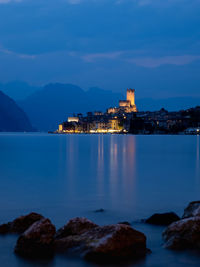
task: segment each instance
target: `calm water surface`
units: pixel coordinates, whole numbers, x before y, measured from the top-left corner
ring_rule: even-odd
[[[161,234],[164,228],[145,225],[139,222],[140,219],[145,218],[156,212],[176,211],[181,216],[185,207],[189,201],[200,199],[200,136],[154,136],[112,135],[58,135],[36,134],[0,134],[0,223],[9,221],[20,215],[33,211],[38,212],[51,219],[54,224],[59,227],[66,223],[71,217],[84,216],[100,224],[116,223],[120,221],[130,221],[133,227],[144,232],[148,239],[148,246],[153,253],[137,264],[126,264],[122,266],[153,266],[200,266],[200,256],[195,252],[173,252],[162,248],[162,241]],[[33,262],[22,259],[13,254],[13,250],[17,237],[11,235],[0,238],[0,262],[5,266],[30,267],[34,266],[60,267],[64,266],[81,267],[98,266],[79,259],[69,258],[62,256],[57,256],[51,261],[37,261]],[[94,210],[104,208],[105,213],[95,213]]]

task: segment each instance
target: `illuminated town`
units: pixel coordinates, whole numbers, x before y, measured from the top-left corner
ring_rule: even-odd
[[[127,89],[126,94],[126,100],[119,100],[119,104],[118,107],[109,107],[105,113],[100,111],[88,112],[86,116],[81,113],[74,116],[70,117],[64,122],[59,125],[58,129],[55,133],[65,134],[76,133],[89,133],[93,134],[98,133],[115,133],[152,134],[200,134],[200,107],[193,108],[174,112],[169,112],[163,108],[161,110],[152,112],[148,111],[138,111],[135,102],[135,89]]]

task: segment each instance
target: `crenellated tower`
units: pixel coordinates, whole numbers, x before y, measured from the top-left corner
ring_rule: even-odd
[[[130,101],[130,105],[133,106],[135,106],[135,89],[127,89],[127,101]]]
[[[120,111],[127,112],[125,113],[137,112],[137,108],[135,104],[135,89],[127,89],[127,91],[126,100],[120,100],[119,103],[119,107],[111,108],[110,108],[106,111],[109,113],[116,113]]]

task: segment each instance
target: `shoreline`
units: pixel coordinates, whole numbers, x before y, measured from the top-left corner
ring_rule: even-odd
[[[86,133],[88,132],[79,133],[73,132],[75,133],[66,133],[50,132],[49,130],[48,134],[63,135],[139,135],[144,136],[157,135],[162,136],[166,135],[175,136],[200,136],[200,134],[190,133],[191,134],[187,133],[137,133],[139,134],[135,133],[97,133],[99,132],[95,133]]]

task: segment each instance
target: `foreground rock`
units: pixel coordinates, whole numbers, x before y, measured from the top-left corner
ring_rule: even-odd
[[[45,218],[41,215],[36,213],[30,213],[30,214],[23,216],[18,217],[18,218],[11,222],[4,224],[0,225],[0,234],[13,233],[22,233],[26,230],[34,223],[37,221],[42,220],[40,219]]]
[[[146,238],[144,234],[135,230],[131,227],[127,225],[119,224],[114,225],[96,226],[96,225],[89,230],[84,232],[71,235],[68,235],[63,238],[55,240],[55,244],[56,250],[61,252],[74,251],[82,256],[87,259],[99,262],[100,261],[110,261],[123,260],[131,258],[136,258],[143,257],[147,253],[146,244]],[[75,221],[77,222],[77,218]],[[70,221],[73,222],[73,220]]]
[[[50,220],[44,218],[36,222],[25,231],[19,238],[16,245],[15,250],[16,253],[22,256],[30,258],[43,258],[50,257],[53,255],[54,249],[53,244],[55,232],[55,226],[53,225],[52,224]]]
[[[181,218],[187,218],[195,216],[200,216],[200,201],[194,201],[190,203],[189,204],[184,211],[183,217]]]
[[[157,213],[153,215],[144,221],[149,224],[160,225],[169,225],[174,222],[180,220],[180,217],[173,212],[168,212],[170,213]]]
[[[98,225],[94,223],[86,218],[82,218],[78,217],[72,219],[63,227],[59,229],[56,233],[55,238],[58,239],[66,237],[72,235],[79,235],[87,231],[88,231],[93,228],[97,227]]]
[[[101,213],[106,211],[102,208],[100,209],[98,209],[93,212],[97,213]]]
[[[183,219],[172,224],[163,232],[163,238],[165,242],[164,246],[167,248],[174,249],[189,249],[191,248],[200,249],[200,216],[195,216],[197,217],[194,217]]]
[[[126,259],[131,258],[138,258],[143,257],[147,253],[146,244],[146,238],[144,234],[140,232],[135,230],[129,226],[120,224],[115,225],[111,225],[95,228],[84,234],[83,236],[86,240],[86,251],[84,255],[86,259],[97,261],[113,261]]]
[[[120,222],[117,224],[122,224],[132,226],[130,225],[132,224],[127,221],[122,221],[124,222]]]

